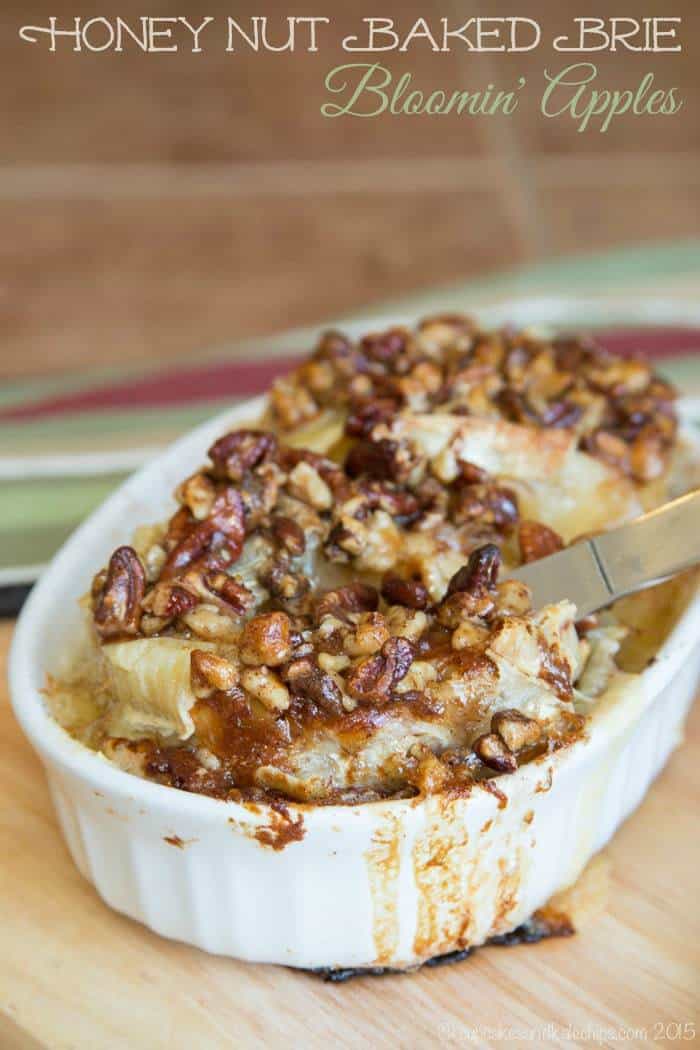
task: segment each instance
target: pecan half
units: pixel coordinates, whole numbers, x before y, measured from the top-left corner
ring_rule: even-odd
[[[141,613],[141,603],[145,589],[145,573],[142,563],[133,548],[129,546],[123,546],[116,549],[110,558],[104,582],[97,596],[93,617],[97,631],[103,639],[126,635],[134,635],[138,633]]]
[[[393,637],[385,642],[380,652],[360,662],[353,670],[347,680],[348,692],[360,702],[370,703],[374,702],[381,703],[388,701],[393,689],[407,673],[413,660],[413,647],[405,638]]]
[[[387,573],[384,577],[382,583],[382,597],[390,604],[399,605],[418,610],[425,609],[429,603],[429,592],[422,582],[412,579],[404,579],[394,573]]]
[[[244,511],[240,493],[232,487],[224,489],[215,499],[210,516],[203,521],[197,522],[193,519],[189,530],[170,552],[163,567],[161,578],[168,579],[181,573],[206,554],[214,550],[224,550],[228,556],[228,564],[237,560],[241,554],[245,537]]]
[[[518,531],[518,536],[522,560],[527,563],[546,557],[563,549],[565,545],[561,536],[554,530],[539,522],[524,519],[520,524]]]
[[[277,450],[277,440],[274,435],[268,432],[251,429],[242,429],[228,433],[214,443],[209,450],[208,455],[212,462],[215,476],[237,482],[241,481],[246,473],[265,460],[272,458]]]

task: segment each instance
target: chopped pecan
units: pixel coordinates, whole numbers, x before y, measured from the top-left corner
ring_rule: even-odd
[[[193,692],[199,699],[209,695],[214,691],[227,692],[237,686],[239,677],[238,669],[234,664],[224,658],[206,650],[193,650],[190,659],[190,674]]]
[[[361,339],[361,349],[368,358],[379,363],[387,365],[395,363],[397,357],[406,350],[410,335],[404,328],[393,328],[381,333],[370,334]]]
[[[466,484],[472,484],[483,483],[489,480],[489,476],[488,472],[472,462],[464,460],[459,460],[458,464],[460,472],[460,480]]]
[[[356,489],[363,496],[365,501],[357,517],[364,517],[368,511],[379,508],[384,510],[403,524],[407,524],[418,516],[421,509],[421,505],[416,495],[405,488],[391,483],[374,480],[362,480],[357,483]]]
[[[330,489],[336,500],[341,500],[345,497],[348,487],[348,481],[342,469],[330,459],[306,449],[298,449],[287,447],[281,447],[279,456],[281,468],[290,473],[302,462],[313,468]]]
[[[250,429],[241,429],[227,434],[214,443],[209,450],[208,455],[212,462],[215,476],[223,479],[227,478],[235,482],[240,482],[247,472],[265,460],[272,458],[277,450],[277,440],[274,435],[268,432]]]
[[[630,473],[630,464],[628,447],[624,440],[612,433],[603,430],[599,430],[583,438],[582,444],[583,449],[625,474]]]
[[[519,526],[518,537],[522,559],[526,563],[538,560],[562,550],[565,545],[561,536],[555,531],[542,523],[525,519]]]
[[[361,615],[354,632],[347,635],[344,641],[344,647],[345,653],[353,657],[370,655],[380,650],[388,638],[389,633],[385,619],[379,612],[369,612]]]
[[[477,520],[481,523],[495,526],[497,530],[507,531],[517,522],[519,515],[517,497],[516,493],[508,487],[489,483],[485,484],[478,483],[457,486],[451,508],[451,519],[459,523]]]
[[[348,337],[336,330],[328,330],[321,335],[315,351],[315,356],[321,357],[325,359],[334,360],[346,358],[352,354],[353,350],[352,344]]]
[[[133,548],[129,546],[123,546],[116,549],[110,559],[104,580],[95,602],[93,618],[98,633],[104,639],[127,635],[134,635],[138,633],[141,614],[141,603],[145,589],[145,573],[142,563]]]
[[[198,601],[197,595],[190,590],[172,581],[158,581],[141,602],[143,609],[155,616],[169,622],[194,608]]]
[[[339,714],[342,710],[342,692],[329,673],[324,673],[312,657],[303,657],[294,660],[283,669],[282,674],[293,696],[307,698],[329,713]]]
[[[244,627],[240,642],[240,655],[243,662],[250,665],[258,665],[277,666],[285,662],[291,654],[291,625],[289,617],[283,612],[271,612],[254,617]]]
[[[399,457],[399,446],[397,442],[387,439],[377,441],[359,440],[349,451],[345,461],[345,469],[350,477],[354,478],[363,475],[381,480],[397,481],[402,478],[403,472]]]
[[[407,673],[413,660],[413,647],[405,638],[392,637],[385,642],[380,652],[360,662],[353,670],[346,681],[349,693],[359,701],[366,703],[382,703],[388,700],[393,689]]]
[[[427,589],[419,580],[411,579],[404,579],[394,573],[387,573],[384,577],[382,583],[382,596],[389,604],[405,606],[415,610],[425,609],[429,603],[429,594]]]
[[[540,414],[540,421],[545,427],[562,428],[574,427],[579,421],[583,414],[582,406],[566,399],[562,399],[550,403]]]
[[[504,709],[495,713],[491,720],[491,731],[499,736],[511,752],[517,752],[525,747],[535,745],[539,740],[542,732],[540,724],[534,719],[529,718],[516,709]]]
[[[300,556],[306,551],[306,541],[304,532],[300,525],[289,517],[281,516],[274,516],[271,523],[272,532],[277,542],[293,556]]]
[[[394,418],[400,406],[400,402],[392,398],[369,397],[356,399],[352,406],[346,422],[345,431],[349,436],[365,438],[369,436],[376,425],[380,423],[388,423]]]
[[[287,487],[291,494],[319,511],[328,510],[333,504],[333,494],[330,487],[315,467],[307,462],[301,461],[293,469],[289,475]]]
[[[179,502],[189,509],[193,517],[198,520],[204,520],[211,512],[216,496],[216,488],[214,482],[205,474],[200,472],[189,477],[177,489],[175,495]]]
[[[247,667],[241,674],[241,684],[246,691],[272,712],[282,712],[288,709],[290,705],[290,695],[288,690],[277,674],[265,666]]]
[[[358,582],[350,584],[324,593],[317,603],[315,610],[315,617],[318,622],[326,615],[332,615],[342,619],[351,613],[368,612],[376,611],[379,603],[379,594],[375,587]]]
[[[243,615],[251,608],[255,601],[255,595],[242,583],[224,572],[213,572],[205,575],[203,581],[206,588],[229,606],[239,615]]]
[[[481,736],[474,741],[472,748],[474,752],[484,765],[500,773],[509,773],[517,770],[517,760],[500,736],[495,733],[489,733]]]
[[[289,566],[283,559],[268,566],[259,576],[260,583],[268,590],[272,598],[277,599],[283,606],[291,611],[300,612],[299,602],[309,594],[311,587],[311,581],[302,573],[296,573],[291,571]]]

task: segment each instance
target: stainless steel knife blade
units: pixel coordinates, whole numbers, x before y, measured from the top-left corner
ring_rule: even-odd
[[[660,582],[700,562],[700,490],[696,490],[656,509],[627,524],[594,537],[580,541],[555,554],[519,568],[508,575],[527,583],[532,590],[534,608],[568,598],[574,602],[581,617],[607,606],[617,599]]]

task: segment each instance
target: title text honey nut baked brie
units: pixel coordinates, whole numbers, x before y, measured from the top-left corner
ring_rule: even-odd
[[[274,386],[261,427],[226,433],[210,448],[209,463],[177,488],[177,510],[166,524],[136,528],[131,545],[117,548],[86,601],[94,627],[92,650],[73,679],[52,682],[49,693],[56,716],[74,735],[128,771],[177,788],[227,799],[288,800],[327,804],[468,791],[585,735],[588,715],[616,669],[615,658],[626,631],[612,614],[579,622],[566,594],[558,604],[533,610],[526,587],[508,579],[508,568],[549,554],[578,536],[628,520],[665,496],[676,436],[673,390],[641,361],[621,359],[574,338],[547,341],[512,331],[484,333],[465,317],[427,319],[414,331],[395,329],[353,343],[338,333],[325,335],[310,360]]]

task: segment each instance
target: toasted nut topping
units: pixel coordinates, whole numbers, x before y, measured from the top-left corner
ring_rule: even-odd
[[[353,410],[349,414],[345,429],[348,435],[356,437],[368,437],[375,426],[380,423],[388,423],[393,419],[399,407],[398,402],[393,398],[376,398],[358,399]]]
[[[244,669],[241,675],[241,683],[244,689],[271,711],[284,711],[289,707],[290,701],[289,691],[278,676],[266,666]]]
[[[197,596],[189,590],[172,581],[159,581],[142,600],[142,609],[167,623],[181,616],[196,606],[198,602]]]
[[[410,643],[402,638],[390,638],[383,646],[381,652],[362,661],[354,668],[347,681],[348,692],[361,702],[374,702],[381,703],[388,700],[393,689],[409,670],[413,659],[413,649]]]
[[[399,448],[396,442],[386,439],[377,441],[359,440],[350,450],[345,462],[345,468],[349,476],[353,478],[363,475],[380,480],[400,480],[402,473],[401,465],[398,456]]]
[[[500,562],[500,552],[496,544],[486,544],[472,552],[466,565],[461,568],[449,581],[446,597],[460,592],[477,593],[495,589]]]
[[[554,530],[539,522],[526,520],[521,522],[518,532],[518,536],[521,552],[522,560],[527,563],[546,557],[563,549],[565,545],[563,539]]]
[[[252,605],[254,601],[253,593],[243,584],[239,581],[225,573],[210,573],[204,576],[203,582],[208,591],[217,597],[239,615],[243,615]]]
[[[473,646],[478,645],[483,642],[489,633],[488,629],[480,625],[469,620],[463,620],[454,631],[451,638],[451,647],[457,651]]]
[[[516,752],[527,746],[532,746],[539,741],[541,734],[541,725],[535,720],[527,717],[515,709],[505,709],[494,714],[491,720],[491,731],[499,736],[510,751]]]
[[[290,493],[316,509],[321,511],[330,509],[333,504],[333,496],[330,488],[314,467],[305,461],[301,461],[293,469],[289,475],[288,486]]]
[[[329,673],[324,673],[311,657],[303,657],[288,664],[283,673],[290,690],[294,696],[307,697],[324,710],[334,713],[342,712],[342,694],[340,688]]]
[[[378,652],[389,637],[389,633],[384,617],[378,612],[363,614],[360,619],[354,632],[347,637],[344,644],[344,650],[352,657],[368,655]]]
[[[460,523],[475,520],[487,525],[492,525],[499,530],[508,532],[517,521],[519,515],[517,497],[513,490],[504,486],[493,484],[468,484],[458,488],[452,507],[451,514],[452,520]]]
[[[500,773],[508,773],[517,770],[517,760],[500,737],[494,733],[481,735],[475,742],[471,748],[484,765]]]
[[[382,582],[382,595],[387,602],[394,605],[400,605],[417,610],[426,608],[429,603],[429,595],[427,589],[419,580],[406,580],[393,573],[387,573]]]
[[[428,626],[428,618],[425,612],[418,610],[413,610],[400,606],[392,606],[385,612],[385,618],[389,632],[394,637],[402,637],[411,642],[417,642]]]
[[[254,617],[244,627],[240,644],[240,654],[243,662],[250,665],[260,665],[277,666],[285,662],[291,654],[291,624],[288,616],[282,612],[272,612]]]
[[[240,493],[232,488],[227,488],[216,497],[209,517],[199,522],[194,518],[188,523],[182,520],[180,511],[171,521],[171,526],[175,523],[177,531],[176,541],[168,556],[162,572],[162,578],[167,579],[180,574],[205,555],[216,551],[225,554],[231,563],[236,561],[242,552],[245,535],[245,529],[243,505]]]
[[[213,481],[203,473],[197,473],[184,481],[176,491],[175,495],[179,502],[188,508],[196,520],[205,520],[211,512],[216,495],[216,488]]]
[[[322,595],[316,606],[315,613],[316,618],[319,622],[325,616],[332,615],[343,619],[348,613],[365,612],[371,612],[377,609],[379,601],[379,595],[375,587],[358,582],[329,591]]]
[[[521,581],[513,579],[507,579],[497,584],[497,596],[496,603],[499,614],[508,615],[524,615],[532,609],[532,593],[528,585]]]
[[[247,472],[265,460],[272,458],[277,449],[277,441],[273,434],[263,431],[241,429],[227,434],[213,444],[208,454],[213,463],[215,475],[221,478],[227,478],[236,482],[241,482]]]
[[[239,675],[237,667],[228,660],[206,650],[193,650],[190,658],[191,680],[193,691],[198,698],[206,697],[213,691],[228,692],[238,684]]]
[[[272,521],[272,529],[274,537],[292,556],[300,556],[305,552],[306,546],[306,541],[304,532],[300,525],[289,517],[279,516],[275,516]]]
[[[143,566],[132,546],[121,546],[111,556],[104,581],[100,587],[94,609],[94,623],[102,639],[138,633],[141,614],[141,603],[145,589],[145,574]]]

